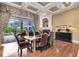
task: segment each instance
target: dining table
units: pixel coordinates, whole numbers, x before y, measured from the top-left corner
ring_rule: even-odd
[[[35,53],[36,49],[36,40],[40,39],[42,37],[40,36],[24,36],[25,39],[33,42],[32,46],[33,48],[32,52],[33,50]]]

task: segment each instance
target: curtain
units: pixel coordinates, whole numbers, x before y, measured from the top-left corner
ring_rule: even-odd
[[[2,5],[1,7],[1,11],[0,15],[1,13],[0,20],[0,45],[3,41],[3,35],[4,31],[7,26],[9,20],[10,14],[10,6],[8,6]]]
[[[1,19],[2,25],[2,26],[3,32],[7,26],[10,16],[10,13],[2,13],[2,18],[1,16],[2,21]]]
[[[35,14],[34,15],[34,21],[35,27],[35,31],[39,31],[39,16]]]

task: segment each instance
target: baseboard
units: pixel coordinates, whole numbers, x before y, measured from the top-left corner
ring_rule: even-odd
[[[79,44],[79,41],[75,40],[72,40],[72,44],[73,43]]]
[[[79,57],[79,51],[78,49],[77,57]]]

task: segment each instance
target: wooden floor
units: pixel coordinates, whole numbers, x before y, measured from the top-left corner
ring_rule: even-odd
[[[62,41],[56,40],[55,42],[54,40],[53,46],[41,52],[40,51],[32,52],[26,50],[28,49],[24,49],[23,52],[23,57],[72,57],[77,56],[78,52],[78,49],[79,45],[75,44]],[[17,50],[17,46],[16,42],[12,43],[11,43],[3,45],[0,49],[0,56],[5,57],[3,56],[12,57],[18,57]]]

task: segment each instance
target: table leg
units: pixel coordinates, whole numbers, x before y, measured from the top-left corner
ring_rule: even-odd
[[[36,49],[35,43],[36,43],[34,39],[33,41],[33,50],[35,53]]]

